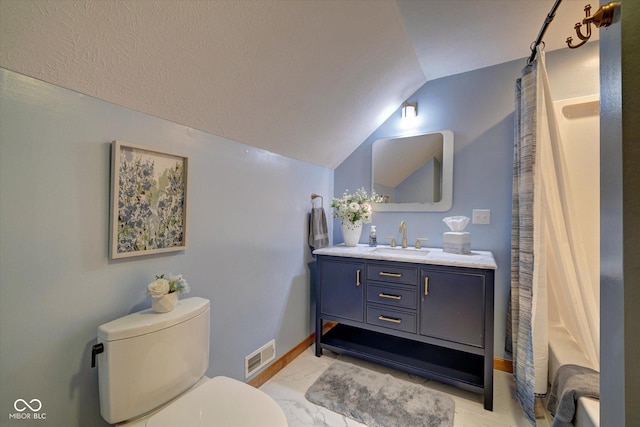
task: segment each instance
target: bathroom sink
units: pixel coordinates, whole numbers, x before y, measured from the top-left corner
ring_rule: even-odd
[[[398,247],[393,247],[388,246],[384,247],[376,247],[373,251],[374,253],[382,255],[394,256],[409,257],[419,257],[428,255],[430,251],[424,248],[418,249],[411,247],[406,248]]]

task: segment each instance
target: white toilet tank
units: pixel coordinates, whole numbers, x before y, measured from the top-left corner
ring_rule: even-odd
[[[210,304],[208,299],[193,297],[181,300],[173,311],[166,313],[156,313],[150,309],[128,315],[102,325],[98,329],[98,343],[104,344],[104,352],[97,356],[99,375],[99,386],[101,415],[108,422],[114,424],[137,417],[154,409],[179,395],[194,385],[207,371],[209,359]]]

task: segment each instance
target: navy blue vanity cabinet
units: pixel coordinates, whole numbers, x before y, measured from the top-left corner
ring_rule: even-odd
[[[320,311],[324,318],[341,322],[350,321],[359,323],[364,321],[364,276],[365,266],[364,262],[353,261],[343,258],[323,260],[318,271],[319,275],[318,288],[321,293],[319,300]]]
[[[470,382],[477,391],[483,392],[485,409],[492,410],[493,394],[493,357],[494,291],[494,270],[436,266],[421,269],[420,278],[420,302],[419,335],[429,338],[430,342],[451,347],[481,357],[472,357],[468,362],[474,367],[468,371],[472,374]]]
[[[370,325],[393,330],[411,333],[417,333],[417,291],[416,284],[418,273],[418,268],[396,263],[368,262],[366,268],[367,273],[366,290],[367,297],[366,312],[366,323]]]
[[[317,300],[315,350],[320,357],[323,349],[356,357],[445,383],[484,395],[484,409],[493,410],[493,321],[494,269],[425,264],[317,254],[316,296]],[[333,322],[327,332],[323,331],[325,321]]]
[[[421,270],[421,282],[422,290],[420,298],[420,334],[426,336],[477,347],[484,347],[485,313],[484,307],[485,293],[485,274],[467,272],[463,269],[452,272],[426,268]]]

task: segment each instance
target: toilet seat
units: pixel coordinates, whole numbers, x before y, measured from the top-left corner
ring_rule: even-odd
[[[213,378],[182,396],[170,405],[151,416],[146,423],[147,427],[203,426],[248,427],[260,426],[269,427],[284,427],[288,425],[283,411],[273,399],[263,392],[242,382],[223,376]]]

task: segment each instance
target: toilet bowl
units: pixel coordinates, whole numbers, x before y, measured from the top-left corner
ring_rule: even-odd
[[[156,313],[150,309],[128,315],[102,325],[98,329],[98,343],[94,348],[99,370],[100,411],[103,418],[111,424],[130,427],[259,427],[287,427],[287,422],[283,411],[273,399],[263,392],[240,381],[223,376],[211,378],[204,376],[209,364],[210,301],[204,298],[194,297],[178,301],[178,306],[170,313]]]
[[[287,423],[285,414],[275,401],[263,392],[249,385],[227,377],[220,376],[209,379],[205,377],[199,385],[184,394],[168,405],[156,412],[136,420],[117,425],[121,427],[173,427],[177,426],[186,427],[190,426],[259,427],[286,427]]]

